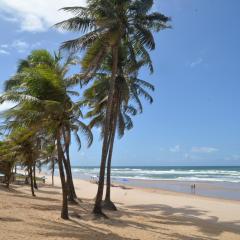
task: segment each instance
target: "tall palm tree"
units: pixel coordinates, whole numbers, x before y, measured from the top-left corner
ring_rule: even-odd
[[[110,191],[111,181],[110,177],[111,173],[111,162],[116,129],[118,130],[119,136],[122,137],[124,133],[125,129],[131,129],[133,126],[130,114],[131,115],[135,115],[137,111],[134,107],[126,105],[123,101],[121,94],[121,88],[115,87],[120,91],[115,91],[114,96],[113,110],[111,113],[111,126],[109,130],[110,133],[108,143],[108,148],[107,171],[107,185],[106,196],[104,204],[105,208],[112,210],[116,210],[115,206],[112,202],[110,198]],[[104,137],[104,123],[106,115],[107,101],[108,92],[109,88],[109,76],[105,75],[105,81],[101,79],[94,82],[93,86],[88,89],[85,93],[85,97],[84,101],[88,106],[91,110],[85,116],[91,119],[89,126],[92,127],[101,127],[101,136]],[[116,82],[117,84],[119,79],[117,76]],[[131,109],[130,113],[127,110]]]
[[[68,73],[69,67],[77,63],[77,58],[71,55],[67,58],[65,62],[62,63],[62,56],[60,52],[56,53],[52,57],[46,50],[38,50],[33,52],[25,59],[20,61],[18,67],[18,74],[11,78],[10,80],[6,81],[5,86],[6,90],[11,90],[11,88],[19,84],[23,75],[27,73],[25,72],[30,69],[34,69],[40,66],[50,67],[53,71],[54,69],[54,74],[58,76],[62,81],[66,87],[70,86],[69,83],[69,77],[65,75]],[[66,172],[69,190],[68,195],[69,193],[68,200],[73,203],[76,203],[77,196],[75,190],[72,178],[70,158],[69,155],[69,150],[70,138],[64,138],[65,145],[65,149],[67,157],[63,159],[66,167]],[[69,133],[70,129],[69,127],[63,132],[66,132],[68,136],[72,136]],[[67,93],[76,95],[76,93],[67,89]],[[81,112],[77,113],[80,117]],[[46,95],[43,97],[47,97]]]
[[[130,64],[126,56],[125,48],[122,46],[119,57],[118,65],[119,71],[116,80],[114,95],[113,107],[111,113],[111,123],[110,134],[108,144],[107,174],[107,184],[105,200],[103,206],[111,210],[116,210],[116,206],[112,203],[110,195],[111,179],[111,162],[116,129],[120,138],[123,136],[125,129],[131,129],[133,125],[131,117],[142,112],[142,106],[140,98],[143,97],[151,103],[153,100],[147,90],[153,91],[154,89],[153,85],[145,81],[138,78],[138,71],[141,66],[146,63],[142,61],[135,64],[134,63]],[[96,126],[101,128],[101,135],[104,136],[104,120],[105,120],[109,89],[111,77],[110,69],[111,63],[111,57],[108,62],[97,74],[93,85],[84,92],[84,97],[83,104],[87,105],[90,109],[86,116],[91,118],[90,127]]]
[[[105,171],[106,161],[108,153],[108,143],[110,134],[111,116],[111,110],[113,106],[113,101],[115,84],[118,68],[118,63],[119,47],[123,41],[128,47],[133,61],[137,61],[139,55],[150,61],[150,57],[147,50],[155,50],[155,44],[152,32],[156,32],[168,27],[167,23],[169,18],[157,12],[150,12],[153,4],[152,0],[147,1],[143,0],[88,0],[87,7],[71,7],[63,8],[63,10],[73,13],[75,16],[69,19],[59,23],[56,26],[69,31],[82,31],[84,35],[76,39],[64,42],[61,47],[72,51],[85,50],[85,55],[82,61],[83,74],[78,75],[75,80],[82,80],[87,83],[95,74],[109,52],[112,56],[112,71],[109,91],[108,96],[108,104],[106,113],[102,151],[98,190],[93,213],[102,215],[101,205],[103,193]],[[153,65],[149,64],[150,68]]]
[[[15,128],[22,125],[35,129],[38,133],[45,134],[56,141],[59,170],[62,185],[63,201],[61,217],[64,219],[68,219],[68,201],[70,181],[69,180],[69,173],[70,169],[64,153],[64,142],[65,138],[64,133],[65,129],[70,129],[75,135],[78,140],[80,140],[78,133],[79,129],[86,136],[89,144],[92,142],[92,135],[90,130],[84,123],[79,120],[82,114],[79,108],[79,104],[75,104],[68,95],[69,93],[74,94],[74,91],[68,91],[67,82],[64,77],[67,71],[62,71],[60,66],[50,54],[46,51],[40,50],[42,51],[34,51],[28,58],[29,61],[25,61],[24,65],[16,75],[9,81],[6,84],[7,91],[1,98],[2,101],[8,100],[17,102],[17,106],[5,113],[6,121],[9,129]],[[68,178],[65,177],[65,171]],[[47,62],[45,58],[49,60]],[[31,64],[26,64],[28,62]]]

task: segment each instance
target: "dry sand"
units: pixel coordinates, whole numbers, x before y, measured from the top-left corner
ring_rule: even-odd
[[[41,185],[36,193],[37,197],[31,197],[29,186],[12,186],[11,191],[6,190],[4,186],[0,186],[0,240],[22,239],[26,240],[51,239],[78,239],[101,240],[135,240],[139,239],[148,240],[213,240],[217,239],[230,240],[240,240],[240,201],[221,200],[179,193],[156,190],[125,187],[114,187],[112,191],[112,198],[117,205],[119,211],[115,212],[106,212],[110,219],[95,219],[91,213],[93,202],[97,187],[96,185],[82,180],[75,180],[75,184],[78,196],[82,199],[81,205],[70,205],[70,212],[71,219],[67,221],[60,219],[61,199],[61,191],[59,179],[55,178],[56,186],[52,188],[49,184]]]

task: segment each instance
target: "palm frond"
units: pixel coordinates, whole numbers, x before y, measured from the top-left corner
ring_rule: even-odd
[[[78,17],[74,17],[69,19],[68,19],[58,23],[54,25],[54,27],[59,28],[63,30],[77,32],[75,31],[87,32],[85,31],[90,30],[95,27],[94,22],[91,18],[84,17],[86,18]]]

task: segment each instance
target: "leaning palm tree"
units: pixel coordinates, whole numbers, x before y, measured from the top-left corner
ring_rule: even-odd
[[[169,18],[159,13],[154,12],[150,12],[153,4],[152,0],[147,1],[143,0],[136,1],[134,0],[88,0],[87,7],[69,7],[62,9],[76,15],[69,19],[59,23],[56,26],[69,31],[80,31],[85,34],[79,38],[62,43],[63,48],[73,51],[85,50],[85,54],[82,63],[83,74],[76,75],[75,81],[83,80],[86,84],[95,74],[108,54],[112,54],[112,69],[110,85],[108,96],[108,103],[104,127],[104,132],[101,161],[98,190],[94,207],[93,213],[102,215],[101,203],[103,194],[105,169],[108,152],[108,142],[110,134],[111,116],[111,110],[113,106],[113,101],[115,84],[118,68],[118,63],[119,47],[124,41],[129,49],[132,60],[136,62],[139,56],[149,60],[148,62],[151,63],[149,54],[147,50],[153,50],[155,46],[154,38],[151,32],[157,32],[169,26],[167,24]],[[149,64],[150,68],[153,65]]]
[[[12,171],[16,163],[15,153],[13,152],[11,152],[11,148],[9,142],[4,139],[4,140],[0,142],[0,172],[3,173],[4,173],[5,177],[6,187],[9,189],[12,176]]]
[[[123,46],[120,52],[118,68],[119,70],[116,79],[113,106],[111,113],[111,121],[110,134],[108,142],[107,174],[106,194],[103,206],[110,210],[117,210],[111,199],[110,188],[111,190],[111,163],[116,129],[120,138],[124,135],[125,129],[129,130],[133,127],[133,123],[131,117],[142,112],[141,96],[151,103],[153,100],[147,90],[153,91],[154,89],[153,85],[145,81],[138,78],[138,71],[141,66],[146,63],[142,60],[136,64],[130,64],[126,55],[126,48]],[[104,136],[104,122],[105,120],[109,89],[111,77],[110,69],[111,63],[111,57],[100,71],[96,75],[94,84],[84,92],[84,97],[83,104],[86,104],[90,109],[86,116],[91,118],[89,126],[91,127],[95,126],[101,128],[101,135]]]
[[[63,56],[62,58],[61,52],[56,53],[52,57],[46,50],[36,50],[31,53],[26,59],[20,61],[17,70],[18,74],[14,76],[5,83],[5,90],[11,90],[15,86],[19,85],[21,83],[21,79],[32,69],[32,74],[36,67],[43,66],[51,68],[53,71],[54,77],[58,76],[62,81],[66,88],[71,87],[71,84],[69,84],[69,76],[67,76],[68,71],[70,66],[75,65],[78,59],[72,55],[67,58],[65,62],[62,62]],[[68,200],[73,203],[77,203],[77,197],[74,186],[72,178],[71,166],[69,154],[70,137],[66,138],[65,136],[64,140],[66,156],[64,159],[64,163],[66,167],[66,174],[69,188],[68,193]],[[64,131],[68,137],[72,135],[68,133],[72,130],[68,127]],[[67,90],[67,93],[77,95],[74,91]],[[75,111],[80,118],[81,112],[77,113],[79,110]],[[49,96],[44,95],[45,98]],[[76,129],[73,130],[76,132]],[[44,71],[44,69],[41,70]],[[84,123],[83,126],[84,128]]]
[[[6,158],[10,160],[12,159],[12,163],[17,161],[26,166],[29,174],[31,190],[32,196],[35,196],[34,186],[34,182],[33,167],[36,160],[36,156],[38,155],[38,149],[36,146],[36,142],[35,133],[33,130],[24,128],[23,127],[19,127],[19,128],[12,130],[5,140],[5,145],[1,152],[1,156]],[[8,128],[8,125],[5,125],[4,128]]]
[[[53,139],[56,144],[58,164],[62,187],[62,193],[63,199],[61,217],[64,219],[68,219],[68,201],[70,181],[65,175],[69,176],[70,168],[65,156],[64,147],[65,138],[64,133],[65,129],[71,129],[79,141],[78,131],[81,131],[87,138],[89,145],[92,141],[92,135],[90,129],[79,120],[82,114],[79,108],[79,104],[75,104],[68,95],[70,91],[67,90],[67,83],[63,77],[67,73],[62,71],[56,63],[53,57],[46,51],[40,50],[42,51],[35,51],[28,58],[31,64],[23,67],[6,85],[8,90],[6,92],[1,98],[2,101],[13,101],[17,103],[16,107],[6,112],[5,115],[6,121],[9,129],[16,128],[22,125],[33,128],[38,134],[44,134],[51,139]],[[41,58],[39,62],[37,56],[42,54],[50,60],[47,62]],[[71,91],[72,95],[75,92]]]
[[[113,109],[111,113],[111,125],[109,131],[110,132],[108,144],[107,172],[107,182],[106,195],[104,203],[104,207],[110,210],[116,210],[115,206],[111,200],[110,194],[111,178],[111,162],[114,142],[116,130],[118,129],[119,137],[123,137],[125,129],[131,129],[133,126],[131,118],[131,115],[135,115],[137,111],[133,106],[128,106],[123,100],[121,95],[121,91],[123,86],[116,84],[117,91],[115,91],[114,98]],[[90,127],[101,127],[101,137],[105,136],[104,135],[104,124],[106,115],[107,101],[107,96],[109,88],[109,76],[104,74],[105,76],[101,75],[100,79],[95,80],[94,84],[89,88],[85,92],[84,97],[85,97],[83,102],[90,108],[90,111],[86,114],[86,118],[90,118],[91,120],[89,124]],[[117,77],[116,83],[119,83],[120,78]],[[105,80],[101,79],[105,77]]]

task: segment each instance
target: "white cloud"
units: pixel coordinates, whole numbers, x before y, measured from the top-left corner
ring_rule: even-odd
[[[7,44],[2,44],[1,46],[0,44],[0,48],[8,48],[10,46]]]
[[[180,145],[176,145],[173,147],[169,148],[169,151],[172,152],[180,152],[181,148],[180,149]]]
[[[37,16],[36,16],[32,14],[27,14],[29,15],[26,15],[23,19],[21,23],[21,30],[26,31],[32,32],[33,31],[44,31],[45,29],[43,20]]]
[[[198,153],[211,153],[219,151],[219,149],[211,147],[192,147],[191,152]]]
[[[0,45],[0,54],[10,54],[11,50],[18,51],[16,52],[23,53],[29,50],[30,51],[37,48],[41,46],[41,42],[37,42],[32,44],[28,43],[27,42],[20,39],[16,39],[18,40],[14,40],[12,43],[6,44],[4,44]]]
[[[3,49],[0,49],[0,55],[8,55],[11,54],[7,51]]]
[[[70,16],[68,13],[58,11],[60,8],[70,6],[83,6],[86,4],[86,0],[48,0],[50,1],[42,0],[0,0],[0,13],[1,17],[7,21],[9,19],[13,20],[20,25],[20,30],[25,31],[35,32],[44,31],[48,29],[53,25],[58,22],[65,19]]]
[[[190,63],[190,67],[193,68],[202,63],[203,61],[203,59],[202,58],[198,58],[198,59]]]
[[[20,40],[15,40],[11,45],[11,47],[16,49],[17,51],[21,53],[24,52],[30,47],[28,43],[24,41]]]

